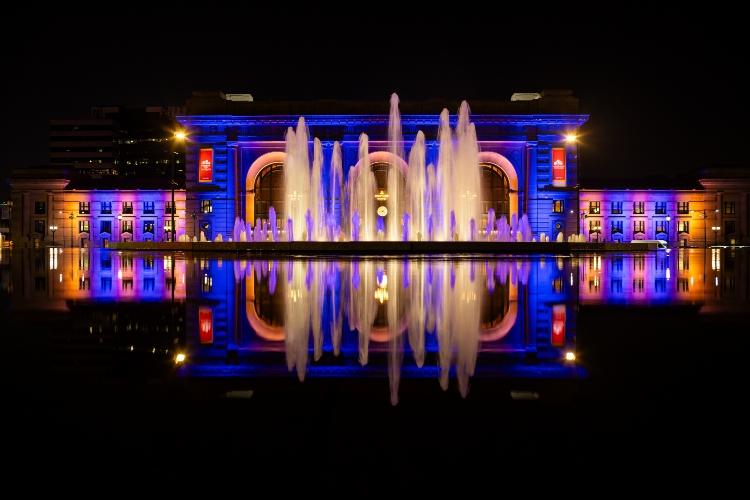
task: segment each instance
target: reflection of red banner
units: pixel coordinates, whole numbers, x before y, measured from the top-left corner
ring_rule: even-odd
[[[552,148],[552,171],[553,185],[558,186],[565,186],[566,176],[566,152],[564,148]]]
[[[199,182],[212,182],[213,166],[213,149],[208,148],[206,149],[200,149],[199,160]]]
[[[213,324],[212,309],[208,307],[199,307],[199,338],[201,344],[211,344],[213,341]]]
[[[566,310],[565,305],[554,305],[552,309],[552,319],[551,342],[552,346],[560,347],[564,345],[565,341],[565,332]]]

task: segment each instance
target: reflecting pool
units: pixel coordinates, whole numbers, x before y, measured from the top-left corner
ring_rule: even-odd
[[[664,457],[704,464],[695,456],[706,451],[718,467],[726,447],[744,438],[747,337],[749,315],[750,257],[745,249],[718,249],[574,256],[487,256],[342,259],[237,258],[233,256],[145,253],[66,249],[0,253],[0,384],[6,408],[7,449],[28,463],[42,456],[79,468],[82,463],[142,463],[145,457],[183,458],[189,467],[234,464],[242,470],[251,459],[278,472],[290,471],[295,463],[332,487],[343,477],[330,471],[349,470],[348,478],[366,478],[385,465],[394,477],[414,478],[417,470],[467,470],[461,477],[496,477],[498,465],[527,468],[531,457],[539,464],[582,463],[604,466],[658,462]]]
[[[740,291],[740,308],[747,296],[746,283],[738,273],[748,272],[731,253],[720,249],[580,256],[488,257],[465,256],[459,259],[437,256],[401,259],[272,259],[115,252],[106,250],[51,249],[35,252],[4,254],[1,280],[8,310],[27,319],[30,330],[46,327],[44,321],[52,315],[75,345],[96,344],[96,352],[116,357],[116,365],[138,370],[146,365],[160,366],[187,380],[209,378],[295,378],[301,383],[310,378],[382,379],[393,405],[399,402],[399,385],[404,378],[432,379],[442,389],[468,397],[473,378],[574,380],[587,377],[586,360],[580,357],[577,338],[579,310],[586,306],[671,307],[688,304],[706,311],[732,305],[727,292]],[[73,350],[60,360],[62,370],[82,364]]]

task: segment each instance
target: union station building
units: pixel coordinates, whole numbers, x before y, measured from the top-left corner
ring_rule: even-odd
[[[336,206],[337,215],[344,221],[343,208],[330,187],[330,164],[335,140],[341,144],[344,181],[359,161],[358,141],[361,133],[369,135],[369,162],[375,178],[377,197],[387,198],[390,174],[404,180],[404,160],[389,153],[388,128],[388,103],[325,101],[293,102],[256,102],[247,94],[226,94],[219,92],[194,92],[177,121],[186,134],[184,175],[185,184],[174,189],[174,203],[169,182],[139,184],[137,178],[122,186],[76,180],[56,171],[15,172],[12,179],[12,210],[10,238],[17,245],[59,244],[79,246],[104,246],[109,241],[135,240],[167,241],[174,229],[178,235],[231,238],[237,216],[250,223],[269,221],[271,206],[283,222],[285,135],[303,115],[309,129],[309,137],[321,139],[324,161],[321,180],[326,206]],[[716,243],[737,244],[748,241],[750,175],[747,171],[708,169],[695,185],[680,189],[587,188],[579,182],[577,134],[589,116],[580,113],[578,100],[568,91],[544,91],[537,94],[514,94],[509,101],[471,102],[471,121],[475,124],[479,150],[481,229],[485,226],[489,209],[509,220],[526,215],[535,236],[545,233],[552,239],[581,233],[587,241],[628,241],[636,239],[664,239],[674,246],[705,246]],[[400,106],[405,152],[410,148],[419,130],[426,137],[426,164],[437,164],[439,115],[442,108],[449,108],[453,127],[459,103],[404,101]]]

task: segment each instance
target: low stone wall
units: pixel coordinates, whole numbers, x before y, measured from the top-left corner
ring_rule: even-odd
[[[111,243],[108,248],[116,250],[180,251],[189,252],[236,252],[265,254],[316,255],[407,255],[440,254],[564,254],[586,252],[619,252],[656,250],[656,243],[596,243],[584,242],[580,243],[558,242],[489,242],[483,241],[461,242],[444,242],[422,241],[396,242],[371,241],[366,242],[297,242],[125,242]]]

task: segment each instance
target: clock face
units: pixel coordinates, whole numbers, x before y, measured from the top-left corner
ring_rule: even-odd
[[[379,206],[377,210],[377,214],[382,217],[385,217],[388,213],[388,211],[386,207],[384,206]]]

